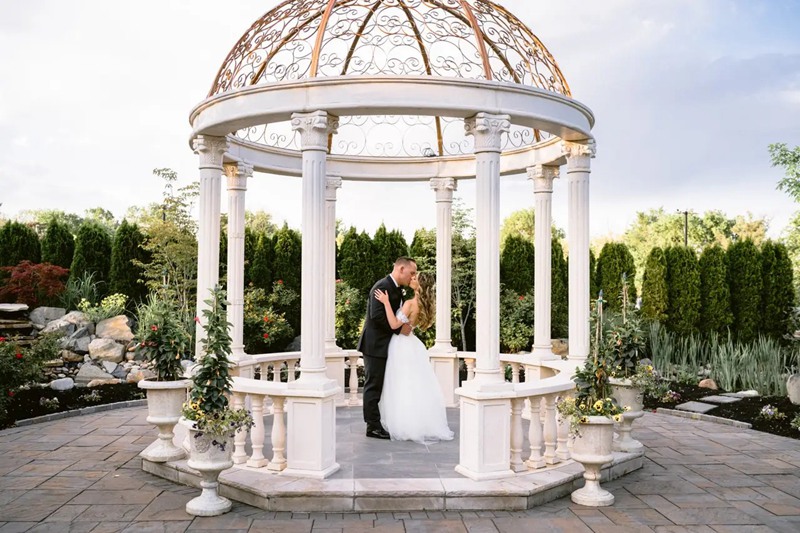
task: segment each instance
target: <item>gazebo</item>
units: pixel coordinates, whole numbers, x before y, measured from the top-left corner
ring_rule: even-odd
[[[335,453],[336,403],[343,401],[344,365],[359,356],[336,347],[334,330],[335,252],[334,230],[337,189],[352,181],[428,181],[435,195],[437,217],[436,262],[437,296],[436,341],[429,353],[446,398],[461,407],[461,447],[458,472],[472,479],[502,478],[540,462],[532,440],[544,438],[545,460],[566,454],[566,438],[555,439],[554,394],[569,389],[568,372],[561,372],[550,345],[552,184],[565,164],[568,185],[569,311],[569,367],[586,358],[589,351],[589,173],[594,150],[592,111],[572,98],[570,90],[552,55],[527,26],[498,4],[484,0],[287,0],[257,20],[233,47],[215,77],[207,98],[191,110],[192,146],[199,159],[200,188],[197,310],[200,315],[211,288],[218,282],[221,182],[226,175],[228,198],[228,292],[234,356],[238,366],[234,401],[241,405],[247,396],[272,398],[272,460],[263,457],[262,401],[248,401],[258,422],[251,435],[253,454],[245,456],[243,436],[237,443],[236,459],[288,475],[325,478],[338,469]],[[253,369],[275,360],[243,352],[243,294],[245,194],[254,171],[302,178],[302,245],[301,350],[298,356],[284,355],[282,360],[299,359],[299,376],[292,370],[288,384],[253,380]],[[504,380],[499,349],[499,201],[502,178],[523,173],[531,180],[536,217],[535,338],[533,353],[516,362],[526,368],[527,381],[540,380],[538,392]],[[458,387],[459,355],[450,340],[451,204],[459,180],[476,179],[477,279],[477,336],[473,377]],[[522,426],[517,424],[524,399],[543,398],[544,425],[531,430],[531,459],[521,461]]]

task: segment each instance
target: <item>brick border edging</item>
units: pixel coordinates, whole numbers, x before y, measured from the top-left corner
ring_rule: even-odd
[[[656,409],[656,414],[661,414],[686,418],[708,422],[722,424],[744,429],[751,429],[753,426],[749,423],[739,421],[711,415],[690,412],[664,408],[660,407]]]
[[[143,406],[147,404],[147,399],[139,399],[94,406],[71,410],[25,419],[17,420],[12,427],[22,427],[44,422],[85,415],[100,412],[118,409]]]

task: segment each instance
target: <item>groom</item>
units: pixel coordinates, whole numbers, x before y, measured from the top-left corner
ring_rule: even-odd
[[[392,309],[398,310],[402,303],[401,286],[407,286],[416,274],[417,266],[413,259],[406,257],[400,257],[395,261],[391,274],[375,283],[368,295],[367,314],[357,349],[363,354],[365,373],[365,382],[363,394],[363,413],[367,428],[365,436],[380,439],[390,439],[389,433],[383,429],[378,404],[381,398],[389,343],[394,334],[408,335],[413,330],[408,323],[395,330],[391,329],[386,314],[385,306],[375,298],[375,291],[379,289],[388,293]]]

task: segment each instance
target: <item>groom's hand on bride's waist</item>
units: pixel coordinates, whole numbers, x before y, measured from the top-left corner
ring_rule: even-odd
[[[404,335],[408,335],[412,332],[413,328],[407,323],[404,323],[401,328],[401,329],[400,333]]]

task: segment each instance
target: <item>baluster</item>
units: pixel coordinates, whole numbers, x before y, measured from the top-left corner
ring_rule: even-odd
[[[241,464],[247,462],[246,444],[248,430],[243,428],[236,432],[234,439],[234,450],[232,457],[234,464]],[[232,398],[233,409],[239,409],[244,407],[245,401],[245,394],[243,393],[234,392]]]
[[[547,464],[551,465],[559,463],[560,459],[556,455],[556,447],[557,429],[555,403],[555,395],[551,394],[545,397],[544,441],[545,447],[544,457]]]
[[[265,432],[263,406],[263,397],[257,394],[251,402],[252,416],[254,420],[254,425],[251,431],[251,442],[252,452],[251,456],[247,461],[247,466],[257,468],[264,467],[269,461],[263,456],[263,448],[265,437]]]
[[[349,356],[350,373],[349,377],[350,397],[347,404],[354,406],[359,405],[358,390],[358,356]]]
[[[279,472],[286,468],[286,459],[285,455],[286,439],[286,427],[284,419],[284,407],[285,397],[279,396],[272,396],[274,415],[271,436],[273,451],[273,456],[267,467],[270,470]]]
[[[519,380],[520,376],[520,364],[518,363],[512,363],[514,362],[510,363],[510,364],[512,371],[512,383],[516,384],[520,382]]]
[[[272,361],[273,381],[275,383],[280,383],[281,381],[281,370],[282,362],[276,361],[274,361],[273,363]]]
[[[557,442],[556,455],[560,460],[565,461],[569,460],[571,457],[568,447],[569,431],[569,420],[562,418],[558,418],[557,435]]]
[[[544,468],[546,464],[542,455],[543,432],[541,422],[538,414],[541,397],[534,396],[530,398],[531,408],[531,414],[529,430],[530,456],[526,463],[527,467],[533,469]]]
[[[467,379],[468,381],[474,379],[475,371],[475,360],[473,359],[465,359],[465,361],[467,369]]]
[[[523,433],[521,413],[523,404],[523,398],[512,398],[511,403],[511,432],[510,455],[510,468],[515,472],[521,472],[527,469],[525,464],[522,459],[521,455],[523,443]]]
[[[292,360],[287,361],[287,374],[288,372],[287,382],[291,382],[295,381],[296,377],[296,372],[295,372],[297,360],[292,359]]]

